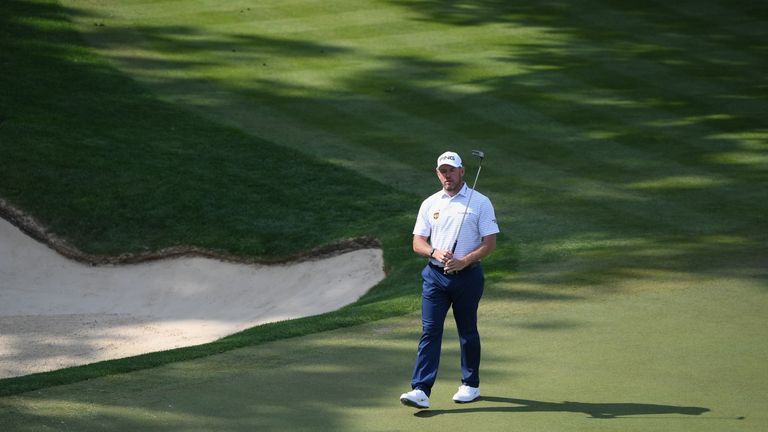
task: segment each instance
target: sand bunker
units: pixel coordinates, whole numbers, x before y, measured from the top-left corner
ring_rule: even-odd
[[[0,219],[0,378],[15,376],[209,342],[258,324],[318,314],[334,310],[355,301],[384,277],[382,252],[378,249],[361,249],[326,258],[281,265],[248,265],[196,257],[173,258],[128,265],[94,267],[71,260],[29,237],[7,221]]]

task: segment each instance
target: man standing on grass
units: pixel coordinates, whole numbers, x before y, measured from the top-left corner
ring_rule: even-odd
[[[462,181],[465,173],[460,156],[453,152],[444,152],[437,160],[437,176],[442,186],[441,190],[424,200],[420,207],[413,233],[413,251],[430,259],[422,274],[422,334],[418,346],[418,353],[411,383],[412,391],[402,394],[399,400],[405,405],[421,409],[429,408],[429,397],[437,376],[440,358],[444,322],[448,309],[452,306],[460,341],[461,354],[462,384],[452,399],[458,403],[472,402],[479,398],[480,337],[477,328],[477,310],[484,287],[484,276],[480,261],[496,248],[496,235],[499,231],[492,204],[487,197],[475,191],[469,203],[471,189]],[[455,241],[457,245],[455,251],[451,252]],[[463,218],[463,226],[459,229]]]

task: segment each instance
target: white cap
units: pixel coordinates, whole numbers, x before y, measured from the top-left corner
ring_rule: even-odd
[[[457,153],[448,151],[440,155],[437,160],[437,169],[442,165],[449,165],[458,168],[462,167],[462,161],[460,157]]]

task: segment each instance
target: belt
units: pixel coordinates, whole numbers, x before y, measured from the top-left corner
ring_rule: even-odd
[[[480,262],[475,262],[461,270],[454,272],[450,274],[458,274],[458,273],[473,269],[480,266]],[[431,262],[428,262],[428,265],[434,269],[445,272],[444,271],[444,267],[442,266],[437,265]]]

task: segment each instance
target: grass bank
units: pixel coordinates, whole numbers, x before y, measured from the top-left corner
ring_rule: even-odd
[[[246,259],[277,260],[346,238],[368,235],[381,240],[391,278],[372,291],[364,303],[333,314],[260,327],[208,345],[2,381],[0,394],[7,394],[208,355],[251,344],[357,324],[413,309],[415,301],[407,288],[408,232],[417,198],[357,174],[352,171],[222,125],[182,107],[161,100],[90,51],[69,20],[72,12],[53,2],[10,1],[2,6],[1,74],[6,77],[0,84],[0,196],[39,219],[46,227],[86,253],[96,255],[115,255],[152,251],[180,245],[201,248]]]

